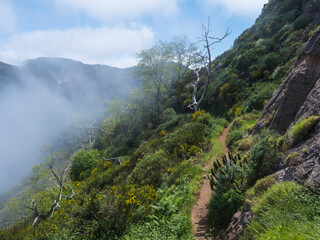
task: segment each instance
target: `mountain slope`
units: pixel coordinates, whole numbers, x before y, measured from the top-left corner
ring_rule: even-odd
[[[256,110],[258,111],[262,110],[265,104],[272,96],[277,87],[291,70],[302,47],[307,41],[315,29],[319,26],[320,12],[320,6],[319,1],[314,1],[290,0],[282,1],[270,0],[263,9],[261,14],[257,19],[254,25],[245,31],[236,39],[232,48],[216,58],[215,63],[222,63],[223,67],[214,73],[213,80],[210,87],[205,104],[205,109],[209,109],[213,114],[226,116],[231,119],[239,114],[249,112]]]

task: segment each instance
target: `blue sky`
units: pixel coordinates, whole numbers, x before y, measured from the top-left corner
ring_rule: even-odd
[[[213,33],[217,36],[222,36],[228,27],[232,32],[224,42],[216,46],[214,53],[215,57],[231,47],[235,38],[253,24],[267,0],[135,0],[0,0],[0,14],[1,18],[0,27],[0,61],[17,65],[28,59],[44,56],[51,57],[62,57],[74,59],[90,64],[103,64],[120,67],[128,67],[136,64],[136,53],[151,47],[158,40],[170,41],[173,36],[187,34],[191,41],[196,41],[200,33],[200,25],[201,21],[205,23],[208,16],[211,20]]]

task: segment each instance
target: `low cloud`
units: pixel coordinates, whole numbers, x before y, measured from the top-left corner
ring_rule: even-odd
[[[87,28],[75,28],[64,30],[55,30],[35,31],[15,34],[0,47],[0,60],[6,62],[16,64],[25,60],[44,56],[51,57],[61,57],[75,59],[90,64],[103,64],[120,67],[128,67],[136,64],[135,54],[144,49],[151,47],[154,42],[154,34],[151,29],[143,25],[134,25],[128,28],[122,26],[109,28],[105,27],[97,28],[85,27]]]
[[[246,16],[254,16],[258,15],[261,11],[263,7],[263,5],[267,3],[269,1],[267,0],[244,0],[240,1],[230,0],[204,0],[206,5],[209,6],[219,6],[221,7],[229,13],[227,14]]]
[[[106,21],[125,20],[130,20],[139,18],[145,16],[159,16],[157,15],[168,16],[174,14],[178,12],[178,0],[123,0],[119,1],[109,0],[90,0],[92,1],[84,0],[55,0],[58,5],[64,7],[66,6],[75,10],[79,10],[84,12],[90,16],[98,19]]]

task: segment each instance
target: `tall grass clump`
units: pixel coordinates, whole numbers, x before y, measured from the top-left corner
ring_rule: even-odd
[[[320,116],[310,116],[309,118],[303,119],[299,121],[294,125],[293,126],[289,134],[289,136],[292,140],[293,143],[297,143],[303,139],[317,124],[320,120]]]
[[[266,192],[255,200],[252,204],[252,210],[254,214],[254,219],[248,226],[242,239],[248,240],[253,239],[263,240],[268,239],[282,239],[286,240],[299,239],[320,239],[320,230],[319,226],[320,222],[320,211],[319,202],[320,204],[319,192],[312,188],[303,186],[293,182],[283,182],[270,186]]]

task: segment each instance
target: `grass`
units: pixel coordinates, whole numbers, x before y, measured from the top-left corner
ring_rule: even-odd
[[[257,197],[252,203],[252,210],[255,216],[252,222],[248,226],[242,238],[246,240],[253,239],[265,240],[266,239],[283,239],[288,240],[297,239],[320,239],[320,220],[319,193],[316,191],[293,182],[284,182],[271,185],[265,192],[265,193]]]
[[[294,143],[296,143],[302,140],[316,125],[320,120],[320,116],[311,116],[309,117],[301,120],[296,123],[292,128],[289,135],[293,142]]]

